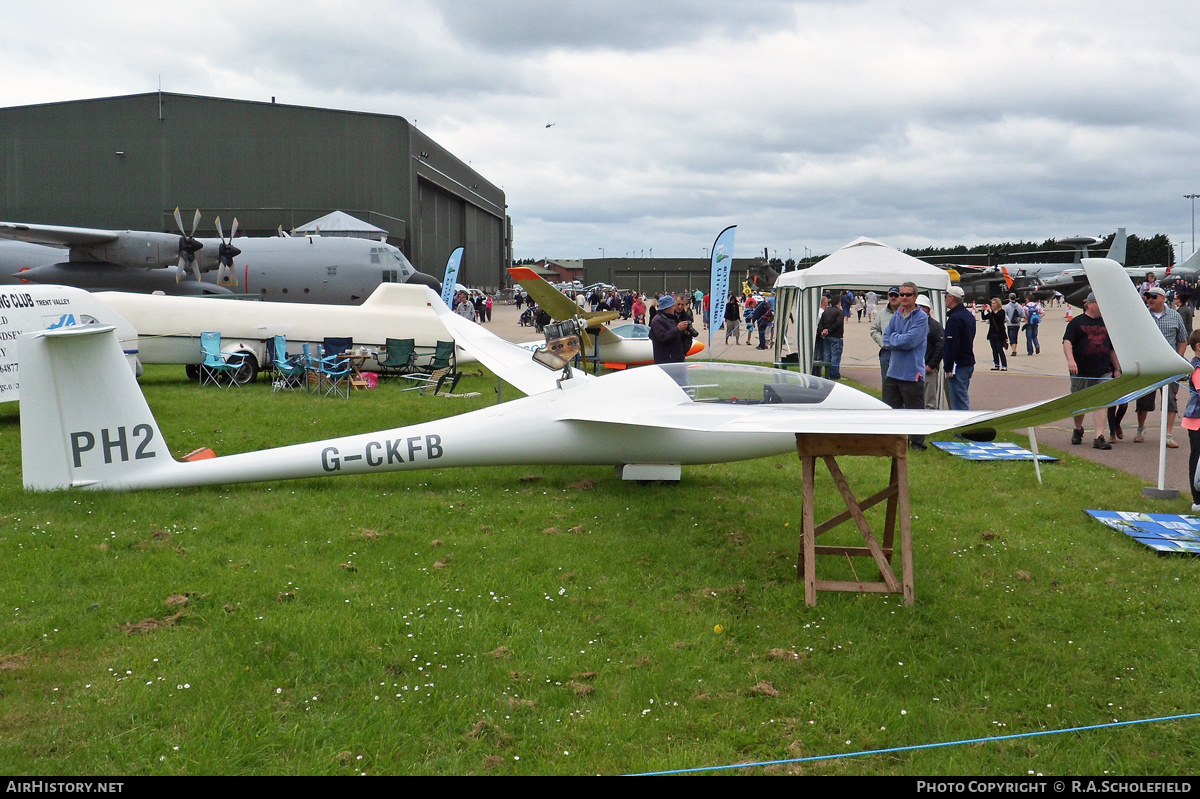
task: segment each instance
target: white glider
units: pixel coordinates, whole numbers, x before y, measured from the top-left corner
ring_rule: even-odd
[[[124,361],[111,328],[99,327],[44,331],[24,336],[20,347],[22,390],[21,424],[24,483],[28,491],[79,488],[114,490],[178,487],[464,466],[523,464],[606,464],[618,466],[625,479],[678,479],[681,465],[742,460],[794,451],[796,433],[909,435],[1021,428],[1078,414],[1143,392],[1190,372],[1191,366],[1166,343],[1118,263],[1095,258],[1086,266],[1124,370],[1123,377],[1048,402],[995,412],[892,410],[876,399],[841,384],[798,373],[733,364],[703,362],[639,368],[595,378],[575,373],[568,379],[531,361],[527,352],[452,314],[438,299],[434,306],[459,345],[530,396],[466,414],[401,428],[191,462],[175,462],[144,399]]]
[[[199,337],[207,330],[221,333],[223,352],[244,353],[249,368],[245,380],[252,380],[267,363],[267,341],[276,335],[286,335],[288,355],[300,354],[303,344],[320,345],[325,336],[351,337],[357,347],[384,348],[387,338],[413,339],[418,347],[432,350],[437,342],[451,339],[434,309],[425,286],[414,284],[382,283],[359,305],[276,302],[244,302],[208,297],[155,295],[126,292],[101,292],[93,295],[124,317],[138,331],[137,345],[141,361],[148,364],[199,364],[204,360]],[[474,360],[464,353],[459,353],[459,363]],[[365,364],[366,370],[376,369],[375,361]]]

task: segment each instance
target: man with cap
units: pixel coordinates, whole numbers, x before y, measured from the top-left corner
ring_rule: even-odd
[[[1188,334],[1185,323],[1179,313],[1173,309],[1167,307],[1167,295],[1165,290],[1155,285],[1146,289],[1143,295],[1149,310],[1164,338],[1184,357]],[[1147,414],[1155,409],[1155,397],[1158,392],[1154,390],[1137,398],[1135,409],[1137,414],[1137,432],[1133,442],[1143,444]],[[1169,449],[1178,447],[1171,434],[1177,413],[1177,402],[1178,384],[1173,381],[1168,388],[1166,439],[1166,445]]]
[[[881,383],[886,380],[890,359],[890,352],[883,340],[884,333],[891,318],[898,308],[900,303],[899,293],[900,289],[897,285],[888,289],[888,303],[876,316],[870,326],[870,335],[879,348],[879,359],[881,374]]]
[[[938,391],[941,379],[941,371],[944,349],[944,330],[941,324],[932,315],[932,308],[930,299],[923,294],[917,297],[917,307],[928,316],[928,322],[929,330],[927,338],[925,356],[925,408],[935,410],[938,406]]]
[[[1063,338],[1063,346],[1070,375],[1070,389],[1072,393],[1083,390],[1095,384],[1099,380],[1120,376],[1120,366],[1100,312],[1094,293],[1089,293],[1084,304],[1084,313],[1073,318],[1067,325]],[[1093,445],[1096,449],[1109,450],[1113,447],[1103,436],[1107,420],[1107,411],[1102,408],[1094,411],[1093,418],[1096,436]],[[1084,432],[1083,426],[1085,415],[1074,416],[1074,429],[1070,443],[1077,445],[1082,443]]]
[[[678,317],[676,308],[678,304],[673,294],[666,294],[658,300],[658,311],[650,325],[650,336],[652,343],[654,364],[685,362],[693,338],[686,333],[691,323]]]
[[[1006,329],[1008,340],[1012,350],[1011,355],[1015,357],[1017,353],[1017,346],[1021,324],[1025,317],[1023,306],[1017,300],[1016,293],[1009,293],[1008,301],[1003,307],[1005,315]]]
[[[947,291],[946,300],[948,311],[946,319],[943,358],[944,372],[946,376],[950,408],[954,410],[970,410],[969,387],[974,368],[973,342],[976,332],[976,319],[964,304],[965,293],[961,287],[953,286]]]
[[[455,296],[454,313],[455,313],[471,321],[476,321],[475,305],[470,301],[467,291],[458,291]]]

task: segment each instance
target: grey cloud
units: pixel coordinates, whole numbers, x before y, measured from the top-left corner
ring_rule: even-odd
[[[607,0],[603,2],[568,2],[549,0],[509,0],[501,4],[484,0],[458,0],[440,7],[447,28],[467,42],[489,50],[514,51],[533,49],[561,49],[582,50],[606,49],[639,51],[690,43],[714,34],[740,39],[792,25],[798,4],[784,0],[738,0],[737,4],[722,0]]]
[[[315,90],[410,96],[434,95],[444,99],[455,97],[463,99],[496,94],[538,94],[537,83],[523,61],[470,48],[436,28],[436,18],[415,18],[401,6],[374,8],[361,4],[340,5],[337,13],[316,21],[306,17],[263,20],[263,26],[239,26],[228,48],[233,58],[250,60],[265,74],[285,76]]]

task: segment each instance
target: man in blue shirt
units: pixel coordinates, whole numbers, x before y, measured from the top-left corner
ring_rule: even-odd
[[[896,312],[888,322],[883,338],[885,345],[891,353],[886,377],[883,384],[883,401],[893,408],[920,409],[924,407],[925,354],[928,334],[928,317],[916,306],[917,288],[913,282],[905,282],[900,287],[899,295],[900,303]],[[926,449],[923,436],[910,436],[910,445],[921,452]]]

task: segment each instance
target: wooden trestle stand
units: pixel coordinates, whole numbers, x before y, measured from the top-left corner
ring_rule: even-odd
[[[796,439],[803,475],[803,507],[796,577],[804,580],[806,606],[816,606],[818,590],[852,592],[901,593],[905,607],[914,603],[914,586],[907,460],[907,440],[906,436],[797,434]],[[836,461],[837,456],[863,456],[890,457],[892,462],[889,485],[859,503]],[[816,458],[824,460],[848,508],[817,526],[814,516]],[[816,576],[816,557],[819,553],[846,556],[857,581],[818,580]],[[855,520],[866,547],[819,546],[814,542],[817,537],[851,519]],[[882,546],[877,540],[864,515],[863,511],[887,499],[885,528]],[[883,582],[861,582],[853,566],[852,557],[872,557]],[[897,519],[899,523],[902,578],[898,581],[891,564]]]

